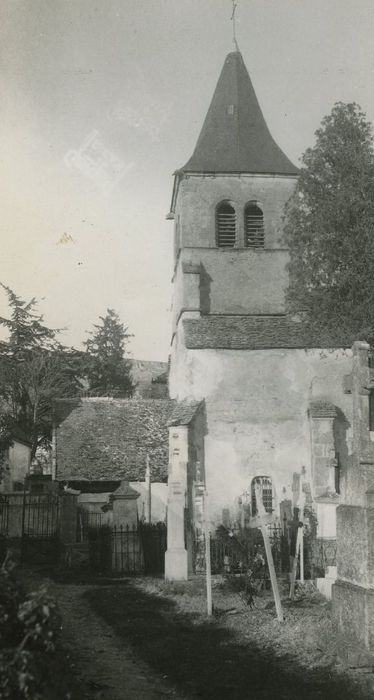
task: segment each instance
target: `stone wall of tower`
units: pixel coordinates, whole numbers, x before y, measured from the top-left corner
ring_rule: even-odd
[[[285,250],[220,249],[216,248],[205,249],[187,248],[182,250],[174,279],[173,306],[173,330],[182,311],[198,311],[202,314],[227,315],[272,315],[285,313],[285,292],[288,280],[286,266],[289,253]],[[194,272],[189,271],[194,265]]]
[[[215,235],[215,212],[217,204],[223,200],[230,200],[237,212],[238,240],[237,247],[244,248],[244,206],[251,201],[257,201],[263,210],[265,227],[265,248],[278,249],[286,248],[282,240],[284,206],[293,192],[297,178],[288,176],[245,175],[185,175],[180,181],[175,213],[179,228],[179,239],[181,247],[216,248]]]
[[[294,189],[296,180],[292,177],[243,175],[239,176],[186,176],[180,181],[175,213],[175,245],[176,263],[173,281],[174,285],[173,304],[174,325],[183,310],[196,310],[197,305],[203,314],[280,314],[285,312],[284,295],[288,280],[286,268],[288,253],[282,240],[284,206]],[[235,208],[237,216],[237,243],[235,248],[223,249],[216,246],[215,218],[216,206],[221,200],[229,200]],[[249,201],[256,201],[264,212],[265,248],[256,250],[246,248],[244,244],[244,208]],[[191,294],[190,287],[194,282],[190,275],[191,266],[195,266],[195,272],[201,272],[198,290],[199,304],[196,304],[196,294]]]

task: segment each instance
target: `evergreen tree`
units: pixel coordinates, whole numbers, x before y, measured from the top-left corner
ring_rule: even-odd
[[[327,332],[336,337],[372,339],[374,334],[374,157],[372,129],[358,105],[337,103],[316,132],[316,145],[305,152],[296,190],[286,208],[285,238],[290,250],[290,283],[287,295],[289,309],[294,312],[303,311],[305,322],[313,330],[322,333]]]
[[[100,317],[101,324],[95,324],[94,329],[90,334],[90,338],[84,343],[86,347],[86,375],[91,393],[97,395],[112,395],[123,397],[132,395],[134,388],[131,376],[131,364],[125,357],[127,342],[132,336],[124,325],[115,311],[111,309],[107,309],[106,317]]]
[[[11,439],[12,431],[17,425],[30,440],[33,458],[39,445],[50,446],[52,423],[52,405],[55,398],[76,395],[80,386],[79,379],[79,353],[65,348],[57,341],[58,332],[44,325],[42,316],[36,313],[37,300],[33,299],[26,303],[8,287],[1,285],[7,294],[10,311],[10,318],[0,317],[0,324],[9,331],[8,341],[0,343],[0,409],[1,421],[6,427],[6,440]]]
[[[43,325],[43,317],[35,313],[35,309],[37,302],[35,298],[28,302],[26,302],[16,295],[12,289],[5,285],[0,283],[7,295],[11,314],[9,319],[0,316],[0,324],[7,328],[9,332],[9,339],[7,343],[3,348],[10,355],[20,359],[26,355],[28,351],[35,349],[52,347],[56,347],[56,335],[58,331],[50,329]]]

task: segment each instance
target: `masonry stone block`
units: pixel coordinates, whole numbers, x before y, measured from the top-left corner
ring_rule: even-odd
[[[352,667],[369,666],[374,665],[374,591],[338,579],[332,588],[333,613],[338,626],[338,649],[340,658]]]
[[[115,527],[121,527],[137,528],[138,524],[138,510],[136,502],[140,495],[137,491],[130,486],[128,481],[122,481],[120,487],[111,494],[110,499],[113,509],[113,523]]]
[[[182,548],[177,549],[167,549],[165,556],[165,579],[169,581],[183,581],[188,580],[188,555],[186,549]]]
[[[374,541],[370,544],[368,536],[368,514],[366,508],[358,506],[352,506],[342,505],[337,508],[337,531],[339,535],[339,545],[337,551],[337,565],[339,578],[346,580],[358,585],[368,586],[371,578],[369,569],[368,554],[369,546],[374,547]]]

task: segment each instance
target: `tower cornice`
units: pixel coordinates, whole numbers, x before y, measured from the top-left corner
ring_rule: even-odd
[[[291,174],[277,173],[269,173],[239,172],[200,172],[196,171],[186,172],[182,170],[177,170],[174,174],[174,182],[170,210],[166,217],[166,218],[170,220],[174,219],[175,207],[179,189],[180,182],[184,179],[192,177],[211,179],[222,177],[229,178],[244,178],[283,179],[297,180],[299,176],[298,173]]]

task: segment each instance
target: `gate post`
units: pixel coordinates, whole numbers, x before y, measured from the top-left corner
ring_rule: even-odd
[[[185,548],[185,530],[184,526],[185,510],[185,494],[180,481],[169,482],[169,489],[167,519],[167,550],[165,554],[165,576],[166,580],[188,580],[188,562],[187,551]]]
[[[126,570],[133,573],[138,572],[142,569],[142,554],[138,524],[138,515],[137,500],[141,494],[130,486],[128,481],[122,481],[118,489],[112,493],[109,499],[113,507],[113,529],[111,539],[112,550],[111,554],[112,558],[112,570]]]
[[[66,489],[59,493],[59,502],[60,510],[58,527],[59,525],[59,536],[62,544],[72,544],[76,542],[77,538],[77,511],[78,507],[77,498],[80,492],[72,489]]]
[[[117,528],[121,526],[137,529],[138,525],[138,511],[136,502],[140,495],[137,491],[130,486],[128,481],[122,481],[119,487],[111,494],[109,499],[113,506],[113,525]]]

